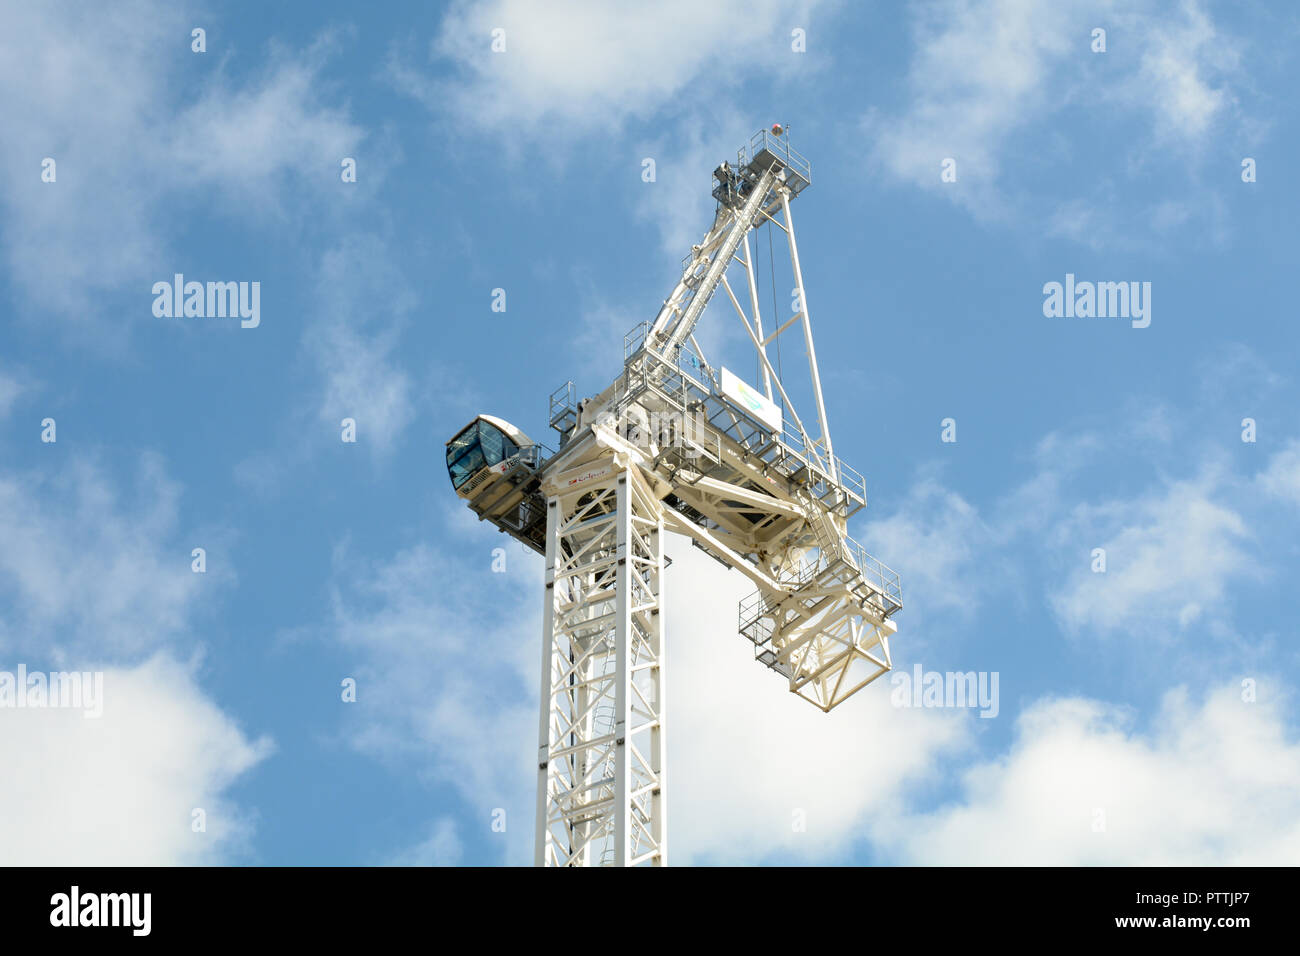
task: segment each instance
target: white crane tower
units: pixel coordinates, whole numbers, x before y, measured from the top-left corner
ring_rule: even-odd
[[[716,213],[712,226],[684,262],[683,275],[655,318],[628,333],[623,370],[602,393],[575,405],[572,381],[552,394],[550,424],[560,435],[559,451],[548,450],[502,420],[481,415],[447,444],[452,485],[477,515],[545,556],[545,572],[535,860],[538,865],[664,865],[667,861],[664,532],[678,532],[721,563],[748,577],[757,589],[739,605],[739,631],[754,644],[756,659],[786,679],[789,689],[826,712],[890,669],[891,616],[902,607],[899,577],[847,536],[847,520],[866,505],[864,479],[835,456],[828,427],[790,204],[811,182],[810,168],[779,125],[755,134],[733,165],[724,161],[713,173]],[[701,313],[721,288],[755,352],[758,387],[708,362],[694,335]],[[784,232],[795,293],[792,314],[762,316],[750,232],[764,226]],[[789,394],[796,383],[769,354],[780,335],[801,328],[810,376],[798,392],[815,400],[815,420],[800,417]]]

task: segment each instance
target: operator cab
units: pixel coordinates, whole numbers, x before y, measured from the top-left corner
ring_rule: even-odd
[[[541,448],[518,429],[501,419],[481,414],[446,444],[447,466],[453,487],[459,496],[466,499],[476,497],[478,492],[518,465],[536,468]]]

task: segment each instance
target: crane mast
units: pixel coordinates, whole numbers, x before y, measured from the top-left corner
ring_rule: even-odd
[[[827,422],[790,204],[811,182],[811,168],[779,126],[761,132],[713,173],[714,224],[684,262],[682,277],[653,320],[628,333],[622,373],[599,395],[577,404],[571,381],[552,394],[550,423],[560,436],[559,451],[544,450],[506,423],[485,416],[447,445],[454,484],[477,514],[545,556],[545,569],[535,862],[539,865],[665,865],[668,859],[665,746],[664,534],[671,530],[750,581],[755,589],[739,606],[738,629],[754,646],[756,660],[783,677],[790,690],[827,712],[891,668],[889,638],[897,631],[892,617],[902,606],[900,578],[847,535],[847,522],[866,505],[865,481],[834,454]],[[721,288],[755,350],[762,391],[708,362],[693,335],[703,313]],[[784,231],[797,294],[794,316],[770,316],[771,332],[764,330],[748,233],[764,225]],[[813,435],[790,399],[795,376],[772,366],[767,347],[796,325],[801,325],[817,418]],[[727,276],[733,269],[743,271],[748,312]],[[485,463],[465,466],[467,450],[477,450]],[[509,428],[505,444],[479,438]]]
[[[714,174],[719,183],[715,193],[721,193],[714,226],[702,243],[695,247],[682,279],[649,329],[653,343],[666,352],[682,345],[692,334],[695,326],[726,271],[742,240],[754,226],[760,210],[777,177],[771,167],[758,172],[753,182],[733,173],[728,163],[723,163]],[[741,187],[748,188],[748,197],[740,196]]]

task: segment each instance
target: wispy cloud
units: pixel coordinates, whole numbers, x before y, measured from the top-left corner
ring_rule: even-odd
[[[672,0],[645,6],[614,6],[594,0],[570,0],[538,6],[525,0],[496,0],[490,3],[457,2],[447,13],[425,63],[405,52],[390,57],[388,74],[395,87],[424,103],[439,119],[489,137],[520,161],[558,165],[599,136],[602,150],[620,149],[626,157],[630,180],[641,175],[644,158],[655,161],[655,182],[644,184],[645,200],[636,204],[637,215],[658,227],[664,248],[677,262],[702,235],[712,213],[708,173],[753,133],[752,118],[742,119],[728,95],[756,77],[781,82],[827,68],[825,61],[792,52],[792,30],[811,31],[832,4],[823,0],[761,0],[743,5]],[[663,135],[629,137],[626,130],[653,118]],[[496,30],[503,31],[504,52],[492,51]]]
[[[411,768],[422,777],[454,787],[486,832],[494,809],[504,808],[512,821],[531,820],[536,746],[541,590],[537,557],[497,535],[486,539],[476,533],[447,548],[420,544],[380,561],[361,560],[339,545],[328,629],[331,640],[355,655],[358,704],[342,732],[354,748],[386,763]],[[508,829],[508,862],[522,863],[531,857],[530,829],[517,823]],[[493,573],[493,547],[506,547],[505,573]]]
[[[1217,26],[1199,2],[1126,4],[1083,2],[1038,3],[1033,0],[947,0],[913,7],[914,49],[902,107],[869,111],[865,120],[876,163],[895,180],[942,194],[984,220],[1008,222],[1095,246],[1134,246],[1198,216],[1220,226],[1223,211],[1196,182],[1197,163],[1189,162],[1189,151],[1200,153],[1211,133],[1244,119],[1238,114],[1235,90],[1245,82],[1240,41]],[[1086,143],[1070,143],[1071,129],[1085,128],[1073,118],[1067,128],[1060,120],[1081,115],[1112,130],[1120,123],[1135,134],[1125,143],[1130,176],[1178,150],[1178,169],[1166,176],[1140,215],[1126,214],[1122,230],[1114,219],[1113,183],[1103,178],[1081,196],[1062,196],[1058,174],[1050,195],[1032,185],[1037,167],[1046,161],[1058,173],[1087,154]],[[957,182],[941,182],[940,163],[947,158],[956,160]],[[1092,30],[1107,30],[1107,51],[1093,52]]]
[[[0,369],[0,419],[6,418],[21,394],[28,389],[18,374]]]
[[[0,254],[15,282],[38,305],[40,314],[66,320],[79,342],[110,350],[121,348],[122,329],[97,326],[103,294],[139,289],[142,315],[148,316],[148,283],[172,272],[175,264],[169,255],[190,207],[219,197],[222,215],[247,216],[263,224],[286,192],[297,189],[300,196],[338,181],[340,158],[354,153],[364,134],[343,109],[325,100],[321,71],[328,44],[318,44],[298,56],[281,49],[276,67],[244,84],[231,84],[219,74],[217,51],[198,55],[189,51],[190,16],[173,5],[140,2],[77,10],[59,5],[11,7],[0,42],[0,96],[6,104],[6,134],[0,144],[0,158],[13,173],[0,182],[0,199],[6,207]],[[42,160],[55,160],[55,182],[42,182]],[[198,102],[185,102],[177,90],[197,86]],[[307,214],[301,204],[295,221]],[[216,69],[214,80],[201,72]]]
[[[1267,496],[1273,499],[1283,501],[1293,506],[1300,506],[1300,441],[1292,440],[1285,444],[1281,450],[1270,457],[1267,464],[1256,477],[1256,486]]]
[[[1025,478],[981,501],[971,500],[933,468],[923,467],[900,506],[866,524],[861,537],[871,548],[891,557],[903,576],[910,618],[929,627],[939,615],[954,623],[969,621],[997,600],[1038,601],[1038,595],[1025,595],[1025,585],[1036,588],[1064,634],[1081,639],[1136,638],[1132,648],[1158,648],[1170,641],[1194,640],[1209,627],[1222,638],[1235,632],[1234,594],[1278,573],[1273,539],[1300,524],[1292,505],[1300,501],[1300,441],[1281,442],[1262,462],[1232,429],[1216,443],[1198,444],[1203,411],[1177,412],[1160,404],[1135,407],[1121,418],[1128,426],[1102,431],[1064,429],[1043,437],[1028,458],[1033,465]],[[1125,461],[1125,489],[1099,493],[1092,477]]]
[[[428,837],[421,842],[398,853],[385,861],[383,865],[396,866],[427,867],[447,867],[460,865],[463,857],[463,847],[458,835],[456,819],[449,817],[441,817],[431,827]]]
[[[1062,539],[1076,543],[1080,559],[1051,599],[1052,608],[1070,633],[1159,635],[1167,629],[1183,632],[1203,624],[1207,614],[1224,620],[1232,612],[1227,596],[1236,580],[1259,573],[1249,549],[1251,534],[1245,518],[1224,502],[1224,484],[1218,475],[1211,473],[1175,482],[1134,499],[1117,499],[1076,507],[1057,530]],[[1088,543],[1105,550],[1105,573],[1098,573],[1084,557],[1092,553]]]
[[[396,354],[405,318],[417,301],[399,270],[393,265],[389,249],[375,235],[348,239],[326,253],[319,268],[317,319],[304,335],[304,344],[322,376],[323,391],[318,404],[318,416],[328,429],[338,429],[343,417],[357,420],[358,439],[381,456],[388,454],[414,415],[414,390],[410,377],[401,366]]]
[[[867,524],[863,539],[874,553],[889,556],[888,562],[898,571],[907,591],[909,631],[938,612],[955,612],[967,618],[979,608],[998,571],[987,559],[995,547],[994,532],[975,507],[960,494],[945,486],[937,473],[926,472],[909,489],[905,500],[890,514]]]
[[[729,3],[700,4],[685,0],[670,0],[647,6],[614,6],[593,0],[563,0],[543,6],[520,0],[496,0],[490,3],[458,2],[449,10],[431,47],[430,58],[449,63],[456,71],[452,79],[435,78],[421,65],[395,59],[390,70],[398,86],[438,110],[480,129],[551,138],[552,125],[559,123],[564,133],[607,131],[631,117],[646,119],[667,106],[678,108],[695,97],[691,85],[706,78],[711,97],[735,88],[751,72],[789,65],[791,30],[807,26],[818,0],[760,0],[741,9]],[[492,51],[496,30],[505,51]]]
[[[89,460],[73,459],[60,471],[0,472],[0,593],[11,610],[0,623],[0,651],[51,654],[57,662],[67,657],[134,655],[191,638],[191,615],[213,587],[230,578],[215,560],[209,573],[197,574],[191,571],[191,550],[197,543],[183,536],[177,520],[181,487],[167,476],[161,459],[147,454],[141,458],[134,486],[124,491],[101,466]],[[205,542],[214,552],[224,534]]]

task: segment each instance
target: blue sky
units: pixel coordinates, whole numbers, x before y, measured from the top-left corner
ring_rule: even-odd
[[[474,519],[448,487],[442,443],[478,412],[496,413],[546,442],[547,395],[567,378],[591,395],[618,374],[624,332],[654,315],[712,216],[708,173],[762,126],[784,121],[814,174],[794,213],[835,450],[865,475],[871,503],[849,530],[902,575],[905,601],[893,650],[899,670],[998,672],[1000,712],[894,706],[884,680],[826,716],[789,694],[735,631],[735,603],[747,587],[678,541],[668,574],[670,840],[675,863],[1278,863],[1300,856],[1300,752],[1295,695],[1300,459],[1294,323],[1297,12],[1286,3],[953,2],[870,4],[771,1],[752,4],[393,4],[370,10],[343,3],[2,5],[0,86],[0,670],[104,670],[104,715],[0,708],[0,762],[16,770],[0,794],[0,863],[518,864],[531,861],[542,562]],[[260,282],[260,322],[154,316],[152,286],[178,272],[193,280]],[[1045,283],[1081,280],[1151,283],[1151,323],[1044,316]],[[715,301],[700,326],[715,362],[750,370],[735,323]],[[342,419],[356,419],[357,442],[340,441]]]

